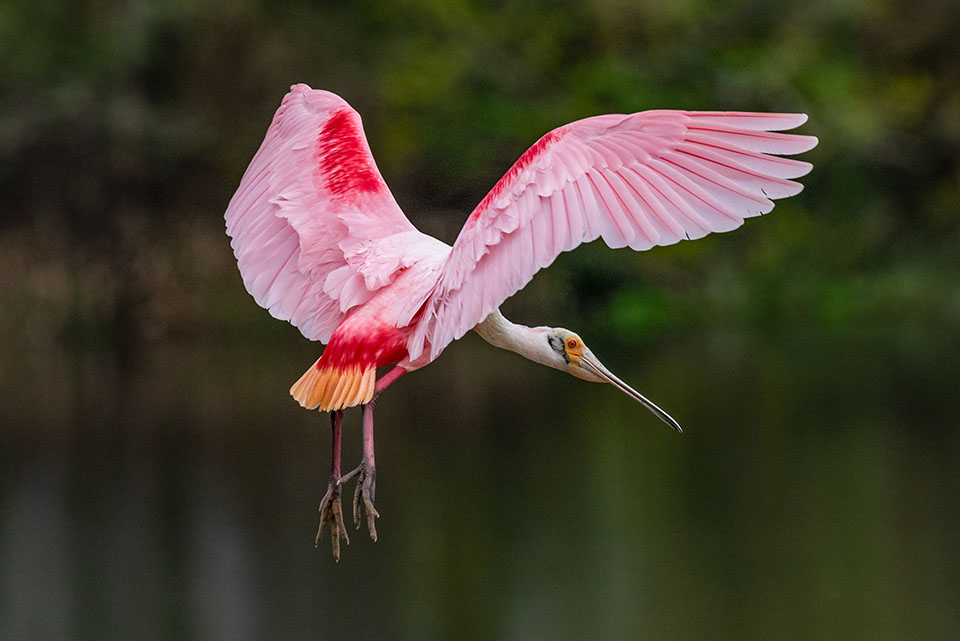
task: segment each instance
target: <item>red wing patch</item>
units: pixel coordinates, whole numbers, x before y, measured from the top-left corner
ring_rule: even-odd
[[[510,186],[516,177],[526,168],[553,143],[561,137],[562,133],[560,128],[547,133],[525,152],[521,156],[479,204],[471,214],[470,219],[478,217],[482,211],[488,208],[491,202],[500,196],[503,191]]]
[[[362,132],[350,109],[340,109],[329,118],[319,132],[316,143],[314,157],[317,167],[314,177],[335,198],[348,198],[359,193],[380,191],[381,181],[371,161]]]

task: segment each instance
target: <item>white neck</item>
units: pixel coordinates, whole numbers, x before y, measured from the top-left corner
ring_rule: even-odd
[[[473,328],[484,340],[496,347],[514,352],[532,361],[558,369],[562,369],[555,352],[550,348],[547,338],[550,328],[544,327],[531,328],[526,326],[513,323],[504,317],[498,308]]]

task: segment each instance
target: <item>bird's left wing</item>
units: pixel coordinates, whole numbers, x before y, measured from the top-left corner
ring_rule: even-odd
[[[292,322],[308,338],[325,342],[350,309],[365,302],[404,268],[401,237],[413,243],[422,237],[403,214],[376,167],[363,131],[359,115],[339,96],[301,84],[292,86],[277,111],[262,144],[247,169],[224,217],[246,289],[275,317]]]
[[[744,218],[770,212],[773,200],[797,194],[803,186],[791,180],[809,172],[811,164],[777,155],[802,153],[817,145],[816,137],[777,133],[803,124],[806,115],[732,112],[695,112],[663,110],[624,115],[603,115],[574,122],[547,133],[517,161],[470,215],[444,264],[442,274],[430,298],[418,310],[417,327],[407,347],[413,360],[427,349],[432,360],[450,342],[465,334],[563,252],[600,237],[609,245],[640,250],[737,228]]]

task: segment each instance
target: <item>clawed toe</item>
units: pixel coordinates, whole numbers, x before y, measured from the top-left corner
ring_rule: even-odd
[[[349,539],[344,521],[340,492],[340,480],[331,478],[327,491],[320,503],[320,521],[315,541],[315,547],[318,546],[326,524],[330,523],[333,556],[339,563],[340,555],[340,538],[342,537],[345,543],[349,545]]]
[[[360,529],[365,516],[365,518],[369,534],[373,541],[377,541],[377,532],[374,520],[380,516],[374,506],[376,480],[376,471],[374,467],[364,462],[354,470],[344,477],[344,480],[357,476],[357,484],[354,491],[353,510],[353,516],[356,529]]]

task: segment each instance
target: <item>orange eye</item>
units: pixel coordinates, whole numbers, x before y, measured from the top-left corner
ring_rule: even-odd
[[[578,343],[576,339],[570,339],[567,343],[567,345],[569,349],[573,349],[577,348],[578,344]]]

